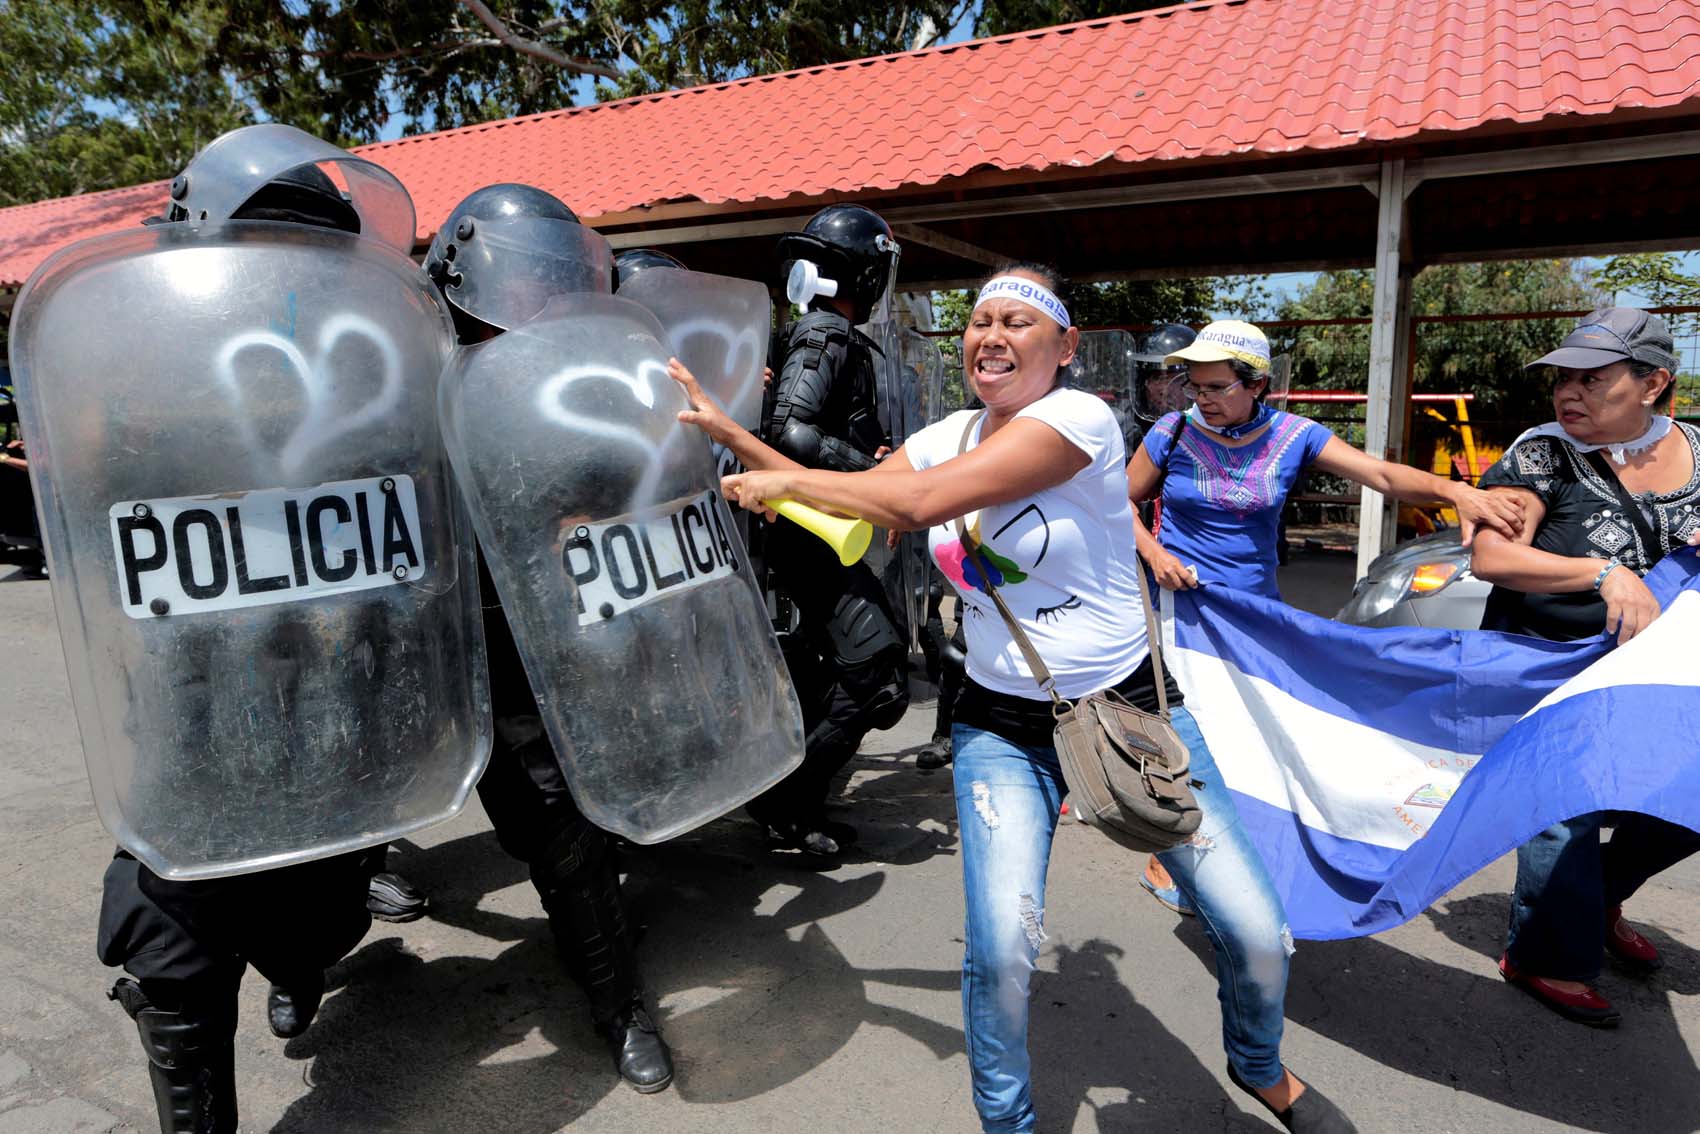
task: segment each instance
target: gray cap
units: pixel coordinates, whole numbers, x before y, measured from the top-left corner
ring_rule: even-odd
[[[1679,364],[1674,352],[1672,335],[1662,319],[1640,309],[1621,307],[1599,308],[1585,318],[1563,341],[1559,348],[1527,365],[1525,369],[1547,365],[1589,370],[1628,360],[1650,364],[1675,372]]]

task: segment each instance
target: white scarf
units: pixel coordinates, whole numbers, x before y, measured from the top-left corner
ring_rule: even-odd
[[[1538,436],[1553,437],[1564,441],[1579,452],[1585,453],[1603,450],[1609,451],[1612,461],[1619,466],[1625,465],[1628,456],[1640,453],[1650,448],[1666,436],[1672,427],[1672,419],[1668,416],[1654,415],[1647,430],[1631,441],[1594,444],[1580,442],[1572,436],[1558,422],[1550,422],[1527,430],[1512,443],[1511,449],[1526,440]]]

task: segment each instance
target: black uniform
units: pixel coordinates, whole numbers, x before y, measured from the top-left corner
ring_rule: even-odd
[[[504,851],[527,865],[546,913],[562,963],[585,990],[598,1026],[605,1026],[641,996],[609,835],[584,817],[575,802],[544,729],[518,650],[481,554],[479,564],[494,725],[493,751],[476,790]]]
[[[478,564],[494,729],[492,754],[476,790],[504,851],[526,864],[546,913],[560,960],[587,995],[595,1025],[609,1044],[621,1076],[645,1094],[665,1088],[674,1076],[670,1054],[644,1004],[620,890],[612,839],[580,812],[549,740],[517,646],[481,550]],[[487,220],[520,217],[540,220],[538,231],[565,237],[579,227],[576,215],[564,203],[536,187],[505,183],[483,187],[465,198],[442,224],[424,260],[425,273],[442,291],[463,344],[481,341],[506,330],[515,312],[500,305],[487,310],[481,300],[512,288],[541,300],[556,292],[606,292],[613,282],[558,274],[572,259],[569,247],[482,243]],[[657,252],[625,257],[624,271],[676,261]]]
[[[907,654],[879,578],[864,564],[844,567],[826,543],[794,524],[780,523],[768,526],[763,550],[769,571],[798,611],[805,648],[786,651],[802,701],[807,735],[804,765],[751,805],[750,812],[786,837],[816,831],[830,780],[854,754],[867,731],[894,726],[907,707]],[[767,442],[799,464],[835,471],[857,471],[873,467],[875,451],[888,442],[875,411],[875,357],[879,349],[836,310],[809,310],[790,330],[763,429]]]

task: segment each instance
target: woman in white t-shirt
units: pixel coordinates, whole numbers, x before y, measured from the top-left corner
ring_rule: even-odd
[[[897,530],[928,530],[932,555],[960,597],[968,644],[967,678],[956,706],[953,730],[955,792],[963,854],[966,914],[963,1004],[975,1104],[986,1132],[1035,1130],[1027,1047],[1028,991],[1044,932],[1046,868],[1065,786],[1052,742],[1052,712],[957,535],[952,521],[964,516],[1000,591],[1068,699],[1114,687],[1136,705],[1154,711],[1157,704],[1141,604],[1121,432],[1106,403],[1058,383],[1079,342],[1051,269],[1021,263],[1001,270],[983,286],[963,338],[963,364],[987,410],[960,412],[917,433],[878,467],[858,474],[810,470],[787,460],[725,418],[677,362],[673,370],[694,405],[680,419],[701,426],[754,470],[722,480],[728,499],[771,516],[764,501],[791,498]],[[1195,899],[1216,952],[1230,1078],[1296,1130],[1335,1134],[1355,1129],[1330,1102],[1287,1072],[1278,1058],[1290,937],[1280,901],[1219,779],[1207,747],[1171,682],[1168,692],[1174,726],[1189,746],[1204,820],[1192,843],[1168,854],[1171,870]]]

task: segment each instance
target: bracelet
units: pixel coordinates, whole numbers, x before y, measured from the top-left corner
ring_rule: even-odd
[[[1618,560],[1612,559],[1600,570],[1593,583],[1593,590],[1596,594],[1600,591],[1604,581],[1609,573],[1622,565]]]

